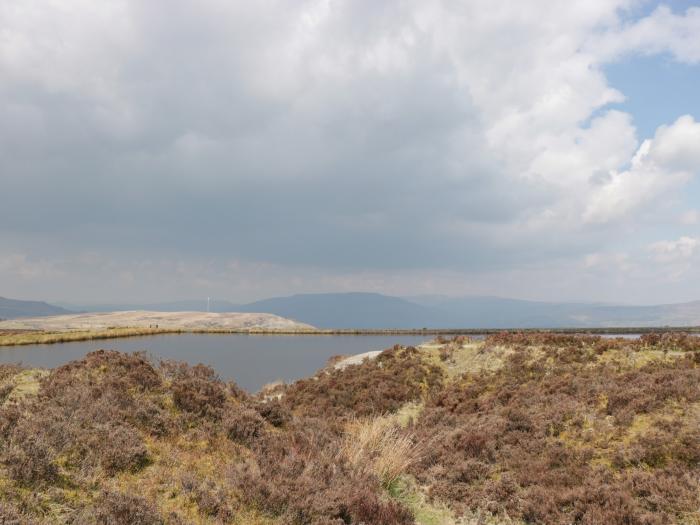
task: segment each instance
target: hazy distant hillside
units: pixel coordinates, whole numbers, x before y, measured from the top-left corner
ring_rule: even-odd
[[[66,309],[43,302],[37,301],[28,301],[4,298],[0,296],[0,319],[11,319],[23,317],[32,317],[67,314],[71,312]]]
[[[371,293],[337,293],[333,294],[309,294],[269,299],[241,306],[238,310],[246,312],[267,312],[325,328],[564,328],[642,326],[700,326],[700,301],[680,304],[644,306],[612,305],[577,303],[554,303],[491,297],[457,297],[400,298]]]
[[[242,312],[266,312],[308,323],[320,328],[414,328],[444,326],[450,325],[448,313],[401,299],[374,293],[330,293],[326,294],[306,294],[267,299],[240,306]]]
[[[493,297],[461,297],[427,296],[401,298],[372,293],[328,293],[324,294],[308,294],[271,298],[242,305],[220,300],[210,301],[210,312],[233,312],[270,313],[322,328],[569,328],[632,326],[700,326],[700,301],[679,304],[642,306],[542,302]],[[99,312],[141,310],[168,312],[187,311],[206,312],[207,300],[190,300],[146,305],[138,304],[70,305],[71,310]]]
[[[580,326],[579,322],[575,320],[575,313],[585,311],[592,305],[559,303],[561,304],[492,297],[457,297],[457,298],[435,296],[426,298],[416,297],[413,301],[448,312],[452,319],[457,319],[459,326],[479,328],[499,328],[520,327],[524,328],[545,327],[559,327]]]
[[[640,326],[675,326],[700,325],[700,301],[675,305],[627,306],[578,303],[554,303],[491,297],[461,297],[455,298],[434,296],[430,297],[400,298],[371,293],[336,293],[332,294],[309,294],[269,299],[241,306],[239,311],[252,312],[267,312],[325,328],[501,328],[539,328]]]
[[[410,298],[414,302],[449,312],[449,317],[459,319],[459,326],[479,328],[551,328],[576,327],[667,326],[700,326],[700,301],[676,304],[643,306],[576,303],[556,303],[520,300],[494,297],[463,297],[455,298],[436,296]]]
[[[600,326],[696,326],[700,325],[700,300],[691,302],[675,304],[643,306],[601,306],[594,309],[590,312],[590,316],[585,319],[585,323]]]

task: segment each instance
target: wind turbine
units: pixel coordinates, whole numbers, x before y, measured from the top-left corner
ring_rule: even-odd
[[[210,311],[210,297],[207,297],[207,313],[211,312]]]

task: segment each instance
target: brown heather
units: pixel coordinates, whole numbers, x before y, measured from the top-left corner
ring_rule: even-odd
[[[341,369],[334,369],[309,379],[301,380],[290,386],[284,393],[283,402],[295,413],[315,416],[327,419],[337,418],[342,420],[352,417],[361,417],[374,416],[397,410],[406,403],[421,399],[441,386],[443,378],[441,370],[438,366],[426,362],[415,347],[396,347],[386,350],[375,359]]]
[[[432,498],[446,502],[459,513],[483,509],[530,523],[635,524],[698,523],[700,444],[700,396],[699,339],[680,335],[644,337],[639,341],[539,334],[501,334],[487,338],[486,348],[505,346],[512,350],[503,367],[492,373],[465,374],[429,400],[415,428],[420,440],[431,443],[430,452],[411,471],[426,486]],[[679,353],[670,359],[669,352]]]
[[[191,524],[302,525],[577,524],[647,525],[700,523],[700,339],[682,334],[649,334],[635,340],[529,332],[496,334],[479,343],[464,337],[442,340],[417,348],[395,346],[372,360],[338,369],[331,365],[311,378],[253,395],[221,380],[211,368],[174,362],[153,363],[145,355],[100,351],[46,373],[0,365],[0,524]]]

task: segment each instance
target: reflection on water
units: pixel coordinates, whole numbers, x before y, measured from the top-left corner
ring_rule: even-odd
[[[157,358],[186,361],[192,364],[201,363],[212,366],[224,380],[233,380],[248,391],[258,391],[264,384],[278,380],[291,381],[311,375],[325,364],[329,357],[336,355],[349,355],[387,348],[396,344],[417,345],[431,338],[423,336],[306,336],[186,334],[152,336],[63,343],[50,345],[33,345],[10,347],[0,347],[0,363],[22,363],[28,366],[52,368],[83,357],[88,352],[102,348],[129,352],[145,350]]]

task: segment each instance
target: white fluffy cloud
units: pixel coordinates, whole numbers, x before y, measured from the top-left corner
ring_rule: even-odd
[[[86,1],[6,0],[0,8],[0,243],[34,261],[68,260],[71,252],[96,251],[117,262],[113,270],[146,295],[164,294],[133,270],[134,261],[182,259],[194,288],[211,282],[227,296],[239,292],[231,276],[219,270],[231,260],[250,260],[239,272],[262,281],[260,267],[280,278],[277,293],[284,293],[284,280],[302,271],[304,288],[355,286],[409,293],[418,276],[440,275],[432,292],[463,290],[486,273],[504,276],[522,267],[559,265],[562,275],[590,253],[618,253],[617,242],[641,216],[650,214],[700,171],[700,124],[690,114],[660,126],[654,137],[638,137],[632,116],[611,107],[625,96],[608,84],[602,66],[632,53],[666,53],[682,63],[699,62],[700,8],[676,14],[662,5],[643,18],[629,18],[642,3],[634,0],[580,0],[571,2],[488,0],[466,2],[305,0],[297,2],[240,2],[179,0],[165,4],[132,0]],[[641,235],[630,249],[642,258],[646,244]],[[0,275],[0,284],[22,296],[22,289]],[[161,271],[179,280],[174,264]],[[95,295],[119,292],[97,285]]]
[[[633,158],[629,169],[622,172],[611,170],[609,181],[593,191],[584,215],[585,220],[592,222],[606,222],[625,215],[641,206],[663,197],[668,190],[679,186],[688,181],[700,168],[700,123],[695,122],[691,116],[685,115],[669,126],[661,126],[653,139],[645,140]]]
[[[674,13],[668,5],[659,5],[649,16],[634,22],[611,27],[604,35],[590,42],[589,46],[594,49],[596,53],[606,59],[611,59],[630,52],[650,54],[670,53],[679,61],[690,63],[696,63],[700,61],[700,6],[688,8],[686,12],[681,14]]]

